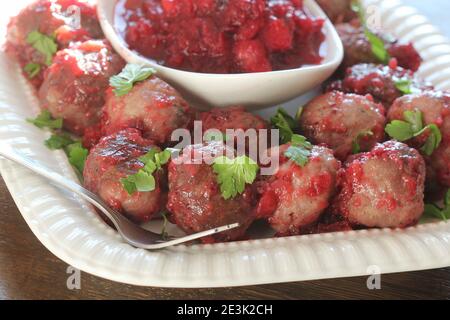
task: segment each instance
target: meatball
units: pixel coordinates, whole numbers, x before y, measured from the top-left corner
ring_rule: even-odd
[[[384,141],[384,136],[385,119],[383,106],[372,101],[367,97],[351,94],[346,94],[336,91],[332,91],[316,98],[307,105],[304,108],[300,118],[300,127],[304,135],[312,142],[316,144],[324,144],[334,150],[336,157],[341,160],[345,160],[353,151],[355,143],[359,145],[361,151],[368,151],[372,149],[376,143]]]
[[[200,119],[202,122],[203,131],[206,132],[209,130],[214,129],[219,130],[222,134],[226,135],[227,129],[236,130],[243,130],[244,132],[250,129],[260,130],[265,129],[269,130],[269,124],[259,116],[247,112],[244,107],[238,106],[232,106],[234,107],[212,109],[212,111],[206,112],[200,114]],[[250,136],[249,134],[250,139],[249,143],[245,149],[248,151],[248,147],[253,145],[258,146],[258,140],[257,136]]]
[[[84,183],[87,189],[99,195],[110,207],[115,209],[124,214],[133,221],[137,223],[143,223],[147,222],[157,213],[164,208],[167,197],[167,178],[162,170],[155,173],[156,187],[154,191],[148,192],[137,192],[131,195],[125,190],[120,180],[136,173],[145,166],[138,158],[146,154],[152,149],[160,150],[152,141],[144,139],[141,134],[137,129],[128,129],[110,136],[104,137],[91,151],[86,162],[84,173]]]
[[[388,66],[372,64],[358,64],[348,69],[343,80],[336,81],[329,86],[328,90],[336,90],[348,93],[354,93],[363,95],[370,94],[377,102],[381,102],[388,109],[395,100],[404,94],[397,88],[396,83],[399,80],[411,82],[411,90],[416,90],[418,91],[432,89],[431,85],[423,82],[416,77],[412,71],[396,66]]]
[[[450,93],[428,91],[422,93],[403,96],[395,101],[388,113],[388,118],[389,122],[396,120],[404,120],[404,112],[409,110],[412,111],[422,111],[424,126],[435,124],[440,128],[443,140],[439,148],[429,157],[425,157],[428,168],[428,180],[431,182],[437,182],[443,186],[450,187],[450,106]],[[424,141],[419,138],[419,141],[411,141],[413,146],[421,146]]]
[[[279,147],[280,166],[276,174],[265,179],[258,188],[261,195],[256,212],[257,217],[267,219],[279,236],[297,235],[303,233],[310,227],[318,222],[323,212],[327,209],[334,194],[336,186],[337,173],[341,166],[340,162],[333,156],[332,150],[317,146],[312,149],[308,164],[302,167],[286,157],[284,153],[291,146],[287,144]],[[277,152],[275,148],[271,151]]]
[[[169,194],[167,207],[171,214],[171,218],[181,229],[190,234],[229,224],[240,223],[240,227],[236,229],[220,234],[208,239],[202,239],[206,242],[220,242],[241,239],[250,225],[254,220],[254,192],[252,186],[247,185],[244,193],[226,201],[222,195],[213,167],[206,162],[200,163],[190,163],[191,157],[204,157],[210,160],[231,152],[222,142],[211,142],[204,145],[189,146],[183,150],[181,157],[169,164]]]
[[[402,143],[394,141],[389,141],[382,144],[378,144],[371,152],[358,155],[346,163],[345,168],[340,174],[339,193],[333,205],[333,212],[346,218],[351,224],[360,226],[386,228],[407,227],[416,224],[424,212],[424,190],[426,170],[425,162],[418,151]]]
[[[344,71],[351,66],[362,63],[378,63],[379,61],[373,53],[372,46],[367,37],[364,28],[358,25],[347,23],[336,25],[336,28],[342,41],[344,46],[345,56],[341,68]],[[385,37],[383,38],[387,51],[392,58],[396,58],[399,66],[413,71],[417,71],[421,65],[422,59],[411,43],[403,44],[398,43],[398,41]]]
[[[173,131],[180,128],[191,129],[194,118],[194,113],[188,104],[174,88],[159,78],[153,76],[142,82],[135,84],[132,90],[127,94],[118,98],[111,89],[107,93],[106,103],[103,110],[103,129],[109,134],[131,127],[141,129],[145,137],[151,139],[161,145],[165,145],[170,144]]]
[[[55,37],[59,49],[67,48],[69,44],[74,41],[85,41],[89,39],[99,39],[103,37],[103,33],[97,18],[96,7],[93,5],[81,0],[39,0],[32,3],[20,12],[18,16],[12,18],[8,26],[7,33],[6,51],[14,58],[18,60],[19,64],[23,68],[31,63],[40,65],[40,72],[31,79],[34,86],[39,87],[43,80],[44,71],[49,64],[45,56],[30,45],[27,40],[28,36],[31,32],[36,31],[51,37]],[[73,5],[80,9],[81,19],[81,28],[76,28],[69,23],[70,18],[75,12],[71,9]]]
[[[352,0],[316,0],[319,5],[327,15],[328,17],[334,24],[339,23],[352,21],[353,19],[357,19],[357,14],[352,10],[351,6]]]
[[[109,85],[109,78],[122,70],[124,62],[120,56],[113,52],[112,47],[105,41],[91,40],[83,43],[77,43],[67,49],[58,52],[51,67],[47,70],[44,82],[39,91],[39,97],[42,107],[49,110],[54,118],[63,118],[65,128],[74,133],[80,135],[84,134],[85,129],[93,126],[100,122],[101,111],[105,101],[105,92]]]

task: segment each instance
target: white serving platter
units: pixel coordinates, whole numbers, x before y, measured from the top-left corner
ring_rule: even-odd
[[[374,271],[373,266],[383,273],[390,273],[446,267],[450,266],[450,223],[432,222],[404,230],[368,230],[283,238],[278,238],[210,245],[182,246],[156,252],[135,249],[123,243],[118,235],[101,221],[90,206],[73,194],[62,191],[24,169],[0,159],[0,171],[18,207],[33,233],[52,253],[70,265],[94,275],[123,283],[146,286],[189,288],[196,287],[227,287],[367,275]],[[1,52],[0,61],[0,140],[9,143],[22,152],[72,179],[76,178],[64,154],[47,150],[42,142],[48,137],[46,133],[26,123],[25,118],[34,116],[39,110],[32,92],[21,75],[16,65]],[[430,80],[440,89],[450,89],[450,42],[422,16],[414,9],[403,6],[400,0],[371,1],[381,6],[383,28],[404,40],[412,40],[425,60],[419,75]],[[12,3],[3,4],[0,16],[0,37],[3,38],[8,17],[17,12],[28,0],[16,0]],[[310,97],[312,93],[288,104],[292,110]],[[262,114],[269,115],[274,110],[265,110]]]

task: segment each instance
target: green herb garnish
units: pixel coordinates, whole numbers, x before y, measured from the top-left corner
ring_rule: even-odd
[[[53,134],[50,138],[45,141],[45,145],[51,150],[58,150],[63,149],[77,142],[68,134],[66,133],[55,133],[57,134]]]
[[[30,79],[32,79],[38,75],[41,71],[41,65],[36,63],[28,63],[24,68],[24,70],[27,74]]]
[[[360,133],[352,143],[352,152],[353,154],[357,154],[361,152],[361,148],[360,143],[361,139],[374,135],[372,131],[367,131]]]
[[[156,181],[153,175],[156,171],[161,170],[164,165],[168,163],[171,157],[171,153],[167,151],[160,152],[155,149],[151,149],[147,154],[139,158],[139,161],[143,163],[144,167],[134,174],[122,179],[121,180],[122,185],[129,195],[132,195],[137,192],[150,192],[155,190],[156,186]]]
[[[245,190],[246,184],[252,184],[256,179],[259,168],[258,164],[247,156],[242,156],[231,159],[224,156],[216,158],[213,164],[213,169],[217,176],[217,181],[220,186],[222,197],[226,200],[236,197],[238,194],[242,194]]]
[[[295,131],[299,126],[297,121],[287,113],[287,111],[281,108],[277,111],[276,115],[271,118],[272,125],[280,131],[280,140],[282,144],[290,142]]]
[[[27,119],[28,122],[33,124],[39,128],[44,129],[42,128],[57,129],[61,129],[63,126],[63,119],[54,119],[51,114],[48,110],[44,110],[34,119]]]
[[[431,156],[435,150],[439,147],[442,141],[442,135],[437,125],[433,124],[428,125],[424,128],[423,123],[423,113],[417,110],[415,111],[404,111],[404,117],[405,121],[397,120],[392,121],[391,123],[387,125],[385,131],[390,137],[400,142],[404,142],[422,135],[429,132],[429,136],[421,150],[424,153],[428,156]]]
[[[398,90],[405,95],[414,93],[413,92],[412,85],[412,81],[408,79],[399,79],[394,82],[397,89]]]
[[[53,57],[56,53],[58,49],[58,46],[54,37],[48,36],[37,31],[33,31],[28,34],[27,38],[27,42],[35,48],[39,52],[44,55],[45,59],[45,64],[49,67],[52,63]]]
[[[288,149],[284,154],[287,157],[293,161],[299,166],[304,167],[308,163],[311,152],[313,146],[305,137],[300,135],[294,134],[291,140],[291,145]]]
[[[371,31],[367,24],[365,12],[363,6],[359,0],[353,0],[351,6],[352,6],[352,10],[358,14],[359,18],[364,29],[365,35],[369,42],[370,43],[372,52],[379,61],[384,64],[388,64],[391,57],[387,51],[385,43],[383,39]]]
[[[121,73],[110,78],[110,84],[114,89],[115,95],[119,97],[128,94],[132,89],[135,83],[143,81],[147,79],[153,75],[156,71],[152,68],[134,64],[127,64]]]
[[[424,215],[430,217],[437,218],[446,221],[450,218],[450,189],[449,189],[446,194],[446,195],[444,199],[444,206],[442,209],[441,207],[434,204],[426,204],[425,207]]]
[[[168,212],[162,212],[161,215],[163,219],[163,227],[161,232],[161,236],[163,240],[168,240],[170,236],[169,235],[167,231],[168,226],[169,222],[169,220],[167,216],[168,214]]]
[[[80,174],[82,174],[85,166],[85,163],[89,154],[89,151],[85,148],[83,147],[81,142],[76,142],[76,143],[69,145],[65,149],[69,159],[70,164],[73,166],[78,170]]]

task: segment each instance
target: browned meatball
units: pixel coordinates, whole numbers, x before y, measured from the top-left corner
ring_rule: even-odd
[[[441,132],[443,140],[439,148],[429,157],[425,157],[428,167],[428,179],[430,183],[437,182],[446,187],[450,187],[450,106],[450,94],[441,92],[428,91],[421,93],[404,96],[396,100],[389,111],[388,116],[389,122],[396,120],[404,120],[404,111],[422,111],[424,126],[434,124],[438,126]],[[424,140],[419,138],[418,141],[411,141],[413,146],[420,147]]]
[[[44,70],[48,66],[48,62],[45,56],[30,45],[27,40],[28,36],[31,32],[36,31],[48,36],[55,37],[59,49],[65,49],[72,41],[84,41],[90,39],[98,39],[103,37],[103,33],[100,26],[97,18],[96,7],[84,1],[76,0],[39,0],[33,2],[20,12],[18,16],[12,18],[8,26],[6,49],[9,54],[19,62],[22,68],[31,63],[39,64],[41,71],[31,79],[33,84],[38,88],[43,80]],[[72,5],[80,9],[81,17],[81,28],[75,29],[71,26],[67,24],[66,18],[74,13],[69,9]]]
[[[304,232],[305,229],[318,222],[324,210],[328,208],[335,191],[337,173],[340,168],[341,163],[334,158],[332,150],[322,147],[314,147],[308,162],[303,168],[285,156],[285,152],[291,145],[284,145],[279,148],[280,166],[277,172],[273,176],[269,177],[261,184],[260,189],[261,197],[257,209],[257,216],[260,218],[266,218],[279,236],[297,235]],[[276,149],[271,152],[277,152]]]
[[[245,132],[250,129],[256,130],[256,135],[249,135],[249,141],[241,142],[247,144],[244,146],[238,145],[236,149],[245,149],[245,151],[250,150],[250,146],[259,146],[259,142],[258,138],[259,130],[265,129],[269,130],[269,124],[260,117],[246,111],[244,107],[238,106],[233,106],[226,108],[218,108],[200,114],[200,121],[202,121],[202,126],[204,133],[212,129],[218,130],[225,135],[229,129],[234,130],[242,130]],[[239,141],[236,137],[236,142],[239,143]]]
[[[167,183],[165,174],[162,170],[155,173],[156,185],[156,190],[149,192],[137,192],[131,195],[125,190],[120,180],[136,173],[145,166],[138,158],[144,155],[152,149],[160,150],[152,141],[143,139],[140,132],[135,129],[128,129],[112,135],[105,137],[101,140],[99,144],[92,149],[86,163],[84,171],[84,183],[86,188],[97,194],[111,207],[123,213],[132,220],[138,223],[143,223],[148,221],[157,213],[164,208],[167,197]]]
[[[174,88],[159,78],[154,76],[144,81],[134,85],[133,89],[126,95],[118,97],[110,89],[107,93],[106,103],[103,110],[103,127],[107,134],[113,133],[129,127],[141,129],[145,137],[151,139],[161,145],[166,145],[171,143],[171,138],[173,131],[180,128],[191,129],[194,117],[194,113],[191,109],[188,104]]]
[[[365,33],[364,28],[357,24],[344,23],[336,26],[336,28],[342,41],[344,46],[345,56],[341,68],[344,72],[347,68],[360,63],[378,63],[380,62],[374,54],[372,48],[372,46]],[[417,71],[421,65],[422,59],[411,43],[401,44],[396,40],[394,40],[390,37],[385,37],[379,36],[384,40],[386,49],[392,58],[396,58],[399,66],[413,71]]]
[[[346,94],[336,91],[332,91],[316,98],[304,107],[300,120],[300,127],[304,135],[312,142],[316,144],[324,144],[334,150],[336,157],[341,160],[345,160],[352,152],[355,144],[360,145],[360,151],[368,151],[372,149],[377,142],[382,142],[385,136],[384,133],[385,122],[384,109],[382,105],[375,103],[366,97],[352,94]]]
[[[395,100],[404,94],[396,87],[396,82],[400,80],[411,82],[411,89],[418,91],[432,89],[431,85],[420,80],[416,77],[412,71],[399,67],[370,64],[358,64],[348,69],[343,80],[337,81],[330,85],[328,90],[336,90],[348,93],[354,93],[364,95],[370,94],[377,102],[381,102],[388,109]]]
[[[317,0],[317,2],[325,12],[331,21],[336,24],[337,23],[347,22],[357,18],[356,13],[352,10],[351,6],[352,0]]]
[[[113,52],[112,47],[105,41],[92,40],[76,44],[67,49],[58,52],[51,67],[47,71],[44,82],[39,92],[39,97],[42,107],[49,110],[54,118],[63,118],[65,128],[78,135],[83,135],[86,128],[92,127],[100,122],[101,110],[105,102],[105,92],[109,85],[109,78],[120,71],[125,63],[120,56]]]
[[[188,164],[187,160],[198,156],[212,159],[224,155],[226,148],[222,142],[212,142],[205,145],[196,145],[185,148],[180,158],[169,163],[169,197],[167,209],[172,213],[171,218],[181,229],[190,234],[229,224],[240,223],[242,227],[214,236],[213,238],[203,239],[204,242],[227,241],[240,239],[244,236],[247,229],[254,220],[254,193],[251,186],[247,186],[243,194],[227,200],[223,198],[213,167],[205,162]]]
[[[348,161],[340,175],[340,192],[333,206],[333,210],[336,215],[342,215],[354,225],[370,227],[391,228],[412,226],[418,222],[424,211],[424,189],[426,170],[425,163],[419,152],[400,142],[390,141],[377,145],[371,152],[358,155]]]

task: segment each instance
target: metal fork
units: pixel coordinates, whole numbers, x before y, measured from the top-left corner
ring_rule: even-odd
[[[165,240],[162,234],[153,233],[140,227],[129,220],[120,213],[108,207],[106,203],[95,194],[75,182],[64,177],[49,169],[37,162],[21,154],[6,144],[0,144],[0,156],[23,166],[29,169],[35,173],[49,180],[54,184],[71,191],[77,194],[96,207],[110,219],[124,240],[129,244],[135,247],[150,250],[157,250],[193,241],[202,238],[237,228],[240,225],[237,223],[194,234],[179,238],[170,238]]]

